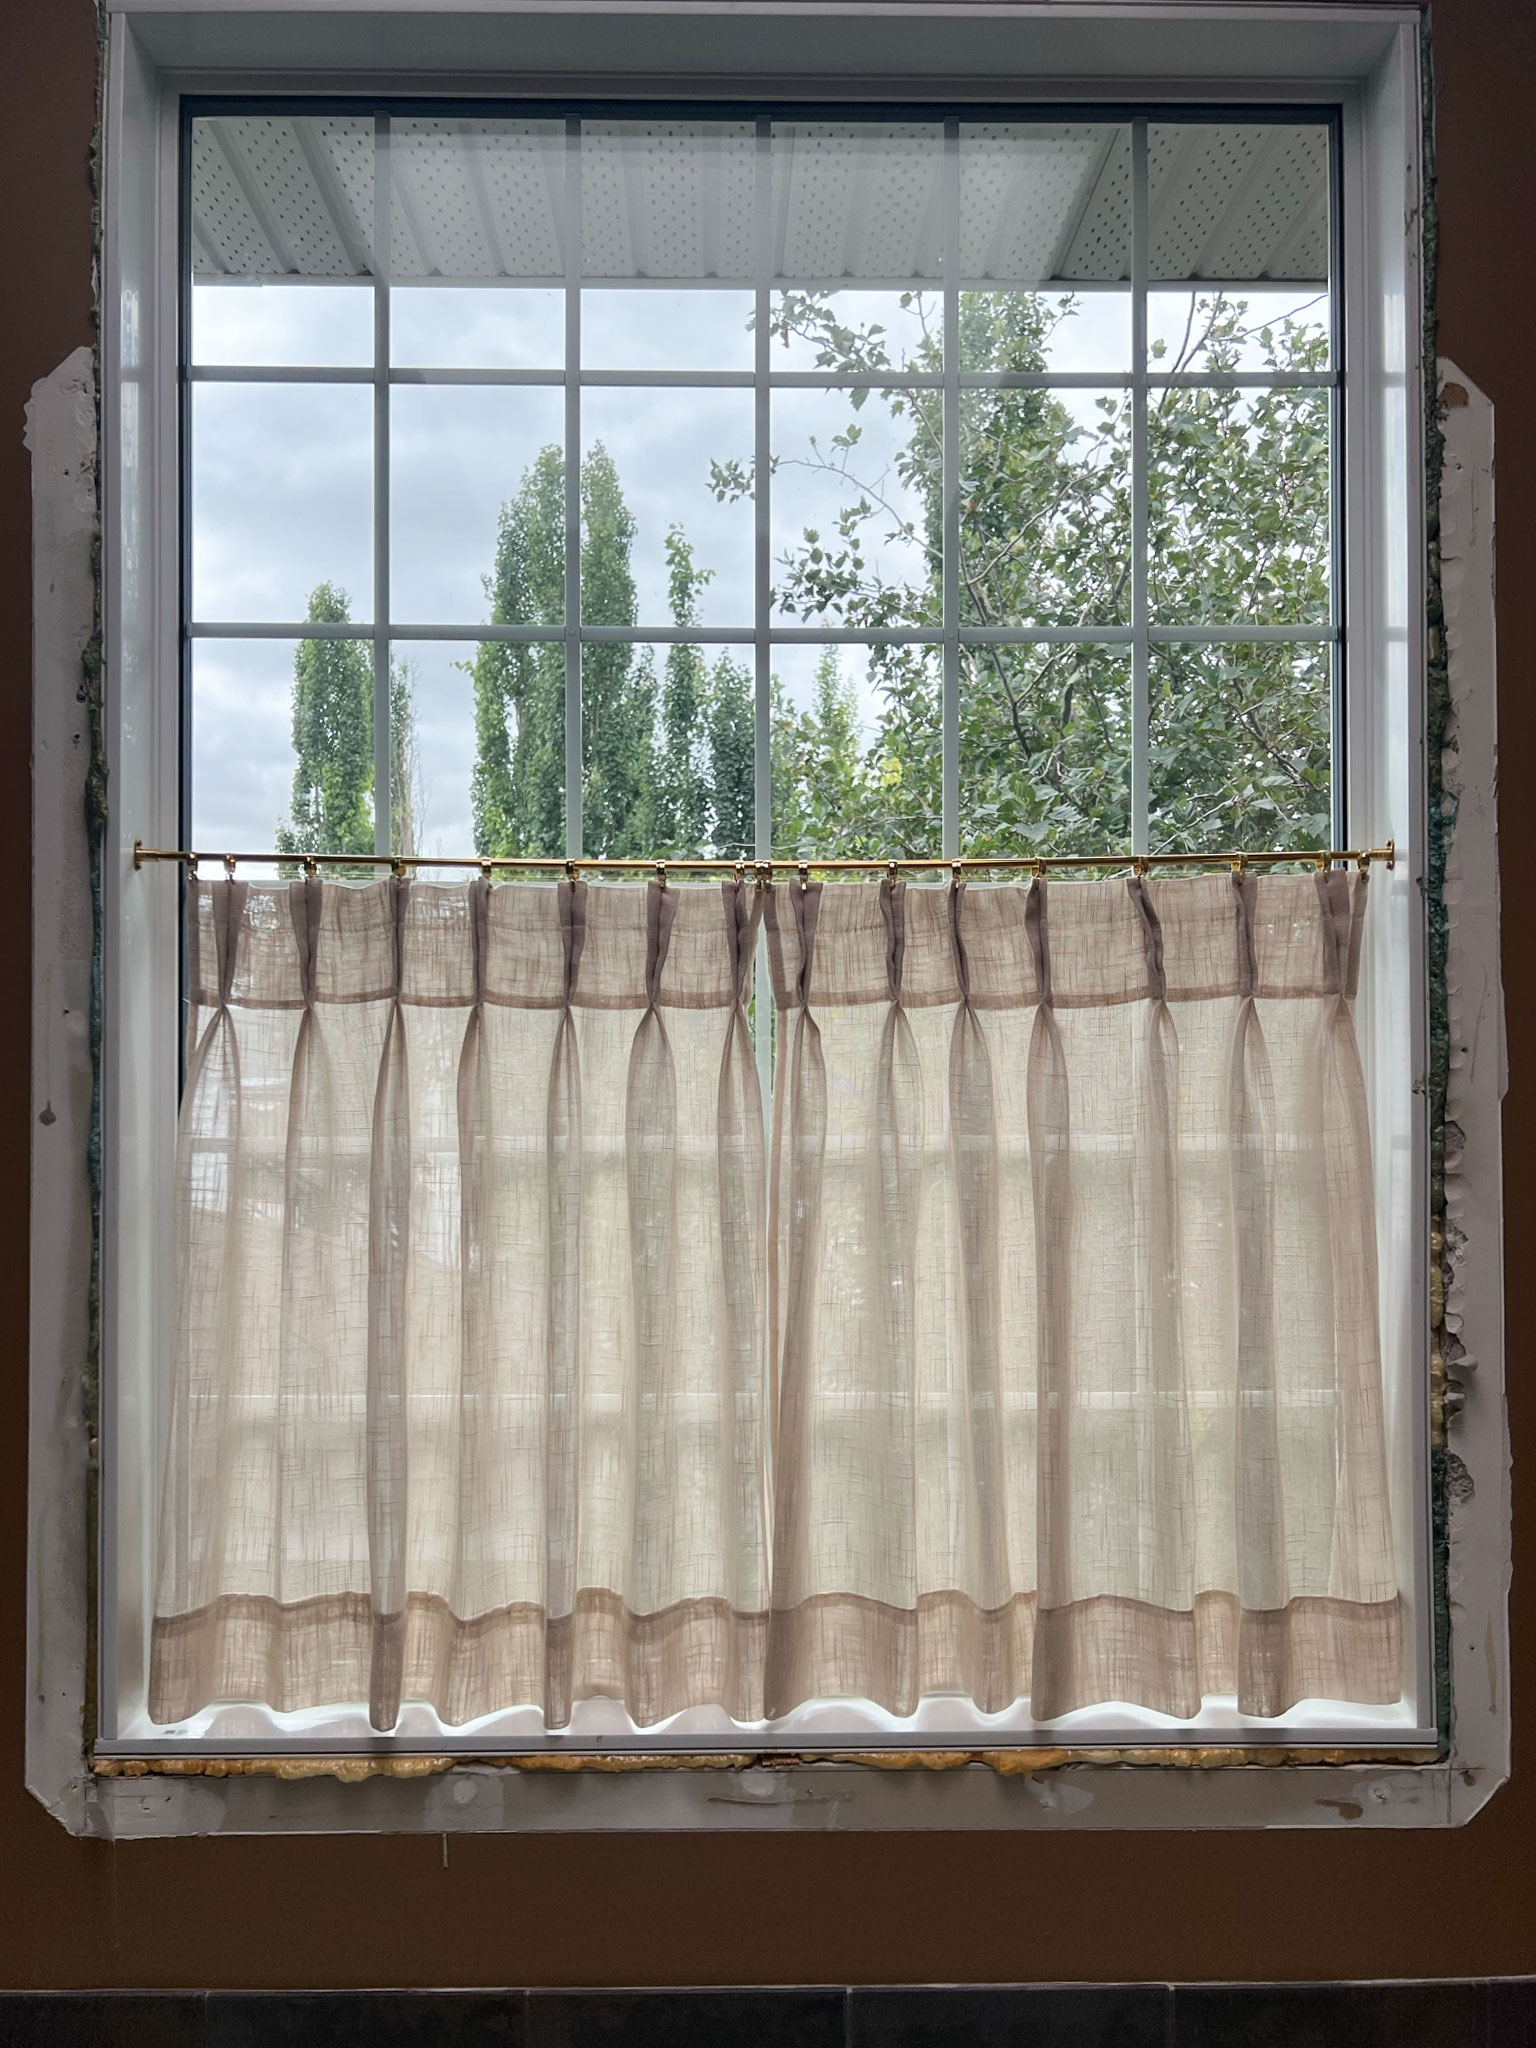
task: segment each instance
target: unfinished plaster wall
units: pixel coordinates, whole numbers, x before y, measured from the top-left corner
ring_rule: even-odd
[[[457,1837],[447,1858],[438,1839],[239,1839],[108,1844],[71,1839],[22,1791],[25,1436],[16,1429],[0,1456],[0,1703],[0,1811],[6,1845],[0,1889],[0,1983],[19,1985],[540,1983],[1448,1975],[1536,1971],[1536,1924],[1526,1872],[1536,1801],[1517,1704],[1515,1780],[1468,1829],[1452,1834],[1274,1833],[1258,1836],[923,1836]],[[1536,403],[1527,369],[1535,289],[1515,225],[1536,216],[1536,171],[1526,142],[1536,101],[1536,21],[1523,0],[1441,0],[1436,10],[1441,232],[1441,347],[1496,403],[1499,427],[1500,539],[1507,593],[1499,650],[1503,786],[1518,793],[1536,770],[1531,654],[1517,611],[1536,521]],[[7,170],[0,248],[8,317],[0,326],[0,485],[0,594],[12,628],[0,652],[0,801],[11,824],[19,884],[0,900],[5,958],[24,961],[29,674],[29,509],[21,410],[31,386],[90,336],[90,145],[95,45],[89,0],[9,0],[0,16],[0,144]],[[14,1047],[0,1068],[3,1368],[18,1408],[26,1386],[28,1071],[24,1001],[11,1009]],[[1523,1245],[1531,1200],[1517,1168],[1536,1120],[1529,1070],[1536,1013],[1535,920],[1520,890],[1518,818],[1504,869],[1510,1092],[1506,1121],[1509,1241]],[[1536,1271],[1516,1250],[1509,1281],[1511,1414],[1517,1465],[1536,1428],[1524,1348],[1536,1294]],[[1512,1682],[1519,1702],[1536,1674],[1536,1601],[1520,1598],[1533,1545],[1518,1519]]]

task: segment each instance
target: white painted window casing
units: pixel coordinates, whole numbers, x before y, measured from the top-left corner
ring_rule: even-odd
[[[132,1702],[141,1695],[150,1580],[169,1289],[167,1182],[175,1105],[175,891],[132,869],[132,840],[176,844],[179,784],[174,307],[177,106],[181,92],[609,92],[820,93],[892,100],[942,92],[944,100],[1336,104],[1343,133],[1345,500],[1342,597],[1351,673],[1347,814],[1355,843],[1398,842],[1399,866],[1378,881],[1359,1019],[1371,1077],[1395,1510],[1414,1657],[1410,1738],[1432,1743],[1435,1719],[1430,1617],[1426,1008],[1420,880],[1424,870],[1424,547],[1418,224],[1420,94],[1416,12],[1312,5],[981,7],[935,4],[799,11],[745,9],[701,23],[698,9],[620,8],[602,16],[606,76],[582,70],[591,19],[574,6],[434,17],[401,9],[185,12],[174,4],[115,7],[110,25],[103,367],[104,605],[110,806],[103,862],[102,1610],[97,1755],[129,1752]],[[1450,1290],[1458,1344],[1478,1364],[1451,1442],[1469,1468],[1452,1524],[1452,1665],[1457,1715],[1450,1758],[1418,1764],[1296,1763],[1281,1771],[1129,1771],[1089,1763],[1036,1778],[972,1767],[913,1775],[827,1764],[735,1772],[740,1797],[724,1808],[695,1771],[545,1778],[491,1768],[377,1783],[370,1825],[404,1828],[805,1826],[805,1801],[840,1827],[1338,1825],[1341,1778],[1367,1824],[1438,1825],[1468,1818],[1508,1769],[1502,1586],[1507,1539],[1497,1260],[1497,1068],[1485,1006],[1480,1058],[1452,1064],[1456,1122],[1468,1135],[1450,1187],[1460,1271],[1479,1280]],[[65,1593],[81,1557],[66,1514],[37,1506],[80,1496],[79,1443],[47,1422],[68,1407],[77,1335],[43,1306],[80,1277],[79,1093],[60,1089],[58,1061],[78,1076],[84,1041],[61,1036],[49,991],[49,906],[81,881],[83,845],[62,834],[39,851],[38,1086],[57,1114],[36,1147],[35,1217],[56,1222],[34,1245],[33,1579],[56,1627],[34,1616],[28,1783],[71,1827],[118,1834],[358,1825],[346,1785],[311,1784],[302,1803],[279,1781],[94,1778],[69,1761],[84,1670],[83,1615]],[[1454,452],[1443,530],[1458,548],[1452,659],[1463,810],[1453,850],[1452,1038],[1461,988],[1498,982],[1490,807],[1474,800],[1492,777],[1492,673],[1487,591],[1486,408],[1474,393],[1448,416]],[[39,615],[39,686],[69,667],[70,621]],[[46,788],[68,798],[68,749],[39,749],[39,820]],[[1105,16],[1115,21],[1115,74],[1103,71]],[[54,444],[33,440],[40,491]]]

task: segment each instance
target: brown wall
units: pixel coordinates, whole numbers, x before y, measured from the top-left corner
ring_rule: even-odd
[[[312,1986],[1431,1976],[1536,1973],[1536,1517],[1517,1520],[1513,1682],[1517,1706],[1516,1777],[1472,1826],[1455,1833],[1067,1836],[455,1838],[446,1871],[439,1838],[232,1839],[109,1846],[70,1839],[22,1789],[28,1056],[19,1022],[8,1022],[0,1081],[0,1366],[16,1419],[0,1446],[0,1690],[0,1986]],[[1506,787],[1521,793],[1536,775],[1536,652],[1522,616],[1536,547],[1536,156],[1536,8],[1527,0],[1436,0],[1443,347],[1498,405],[1501,717]],[[91,143],[95,46],[90,0],[0,0],[0,619],[0,817],[12,822],[12,888],[0,894],[0,954],[17,973],[29,940],[20,827],[29,807],[29,513],[21,410],[33,382],[91,334]],[[1505,896],[1511,1086],[1506,1115],[1508,1234],[1516,1245],[1536,1234],[1536,1180],[1520,1170],[1536,1127],[1536,903],[1514,887]],[[1518,1468],[1536,1442],[1529,1328],[1536,1311],[1536,1263],[1517,1257],[1509,1275],[1510,1407]]]

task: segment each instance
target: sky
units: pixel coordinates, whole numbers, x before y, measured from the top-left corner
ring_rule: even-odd
[[[346,591],[354,619],[373,617],[373,392],[367,383],[196,383],[192,403],[192,604],[197,621],[298,621],[321,580]],[[499,512],[541,448],[562,438],[565,395],[560,385],[442,386],[403,383],[391,387],[391,619],[402,625],[483,623]],[[718,502],[709,482],[711,459],[752,460],[754,403],[749,389],[586,388],[582,392],[583,447],[600,441],[614,461],[637,528],[633,559],[641,625],[666,624],[666,528],[680,523],[711,578],[699,594],[700,623],[712,628],[752,626],[753,505]],[[289,809],[292,640],[202,638],[193,653],[193,844],[207,850],[266,848]],[[191,298],[194,363],[366,368],[373,361],[373,297],[367,285],[197,283]],[[773,392],[770,524],[775,559],[810,527],[827,532],[849,491],[814,469],[816,450],[857,419],[856,475],[890,506],[890,528],[921,515],[893,468],[908,429],[877,392],[854,415],[846,394],[801,389]],[[563,370],[566,340],[563,294],[548,289],[410,286],[391,292],[392,361],[399,367]],[[582,365],[601,370],[751,369],[750,292],[653,289],[586,289],[581,306]],[[421,779],[419,845],[438,853],[471,853],[472,632],[453,642],[401,639],[395,651],[413,670]],[[1130,367],[1129,295],[1088,291],[1053,334],[1048,365],[1063,372],[1116,374]],[[844,320],[882,323],[893,358],[900,362],[939,316],[933,293],[904,310],[895,291],[847,291],[836,296]],[[1188,317],[1189,293],[1155,293],[1149,304],[1149,339],[1176,346]],[[791,698],[805,701],[820,650],[776,648],[773,667]],[[911,582],[920,574],[917,545],[898,536],[876,543],[871,562],[882,574]],[[840,655],[869,729],[879,708],[859,648]],[[774,369],[814,369],[808,344],[773,345]],[[1092,420],[1096,390],[1060,394],[1077,419]],[[1275,294],[1276,309],[1313,301],[1315,294]]]

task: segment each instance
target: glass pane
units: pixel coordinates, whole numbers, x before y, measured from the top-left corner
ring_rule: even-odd
[[[201,640],[193,642],[191,666],[191,843],[198,851],[262,851],[276,846],[283,827],[292,828],[296,760],[293,745],[296,667],[301,644],[290,641]],[[345,645],[341,668],[359,659],[371,664],[370,644]],[[353,727],[366,711],[371,789],[371,695],[367,704],[351,701]],[[305,643],[306,668],[313,668],[316,643]],[[369,813],[369,851],[373,832]]]
[[[1122,391],[1013,389],[961,393],[961,620],[982,625],[1125,623],[1130,611],[1130,396]]]
[[[1151,649],[1149,784],[1152,851],[1205,851],[1327,847],[1331,843],[1330,712],[1331,650],[1328,646],[1273,643],[1223,646],[1178,644]]]
[[[1223,283],[1325,286],[1329,273],[1329,130],[1322,124],[1246,122],[1151,124],[1148,132],[1149,236],[1148,273],[1152,287]]]
[[[508,285],[467,288],[434,285],[391,289],[391,360],[395,365],[425,368],[562,369],[565,360],[564,291],[552,288],[527,289]]]
[[[753,619],[753,508],[749,489],[753,441],[753,396],[749,390],[596,388],[583,390],[583,521],[582,611],[584,624],[750,626]]]
[[[824,372],[829,378],[846,373],[889,370],[938,375],[943,369],[944,345],[943,301],[939,291],[904,288],[775,292],[772,298],[770,372]]]
[[[191,362],[197,365],[325,367],[370,367],[373,360],[374,293],[366,283],[346,286],[287,283],[194,283],[191,298]]]
[[[192,124],[190,179],[192,272],[196,281],[223,277],[333,279],[369,276],[373,270],[375,123],[372,115],[261,115],[241,113],[199,117]]]
[[[392,841],[396,851],[423,856],[558,854],[564,851],[564,653],[562,645],[425,641],[393,643],[391,654]]]
[[[930,646],[885,647],[791,645],[774,647],[772,665],[772,790],[773,852],[780,857],[887,857],[936,853],[941,845],[941,650]]]
[[[1130,847],[1131,665],[1128,648],[1070,645],[962,647],[960,662],[960,820],[962,852],[969,855],[1085,854]]]
[[[1148,293],[1148,366],[1154,373],[1315,372],[1329,368],[1329,298],[1325,287],[1275,288],[1247,285],[1215,291]]]
[[[545,286],[563,283],[566,268],[564,222],[566,147],[563,122],[465,117],[395,116],[390,120],[390,278],[397,286],[433,282],[465,285],[504,279]]]
[[[372,641],[310,639],[294,641],[196,641],[192,661],[192,834],[198,851],[260,851],[272,846],[281,853],[370,854],[374,851],[373,782]],[[327,607],[320,601],[314,615],[324,617]]]
[[[657,645],[591,645],[583,647],[583,847],[590,854],[750,858],[754,847],[754,662],[751,647],[674,643]]]
[[[582,364],[585,369],[749,372],[754,368],[753,292],[702,288],[675,291],[644,288],[602,290],[587,288],[582,293]]]
[[[322,582],[345,594],[353,619],[367,620],[372,606],[373,395],[369,386],[278,384],[199,384],[192,389],[192,617],[202,620],[303,621],[311,594]]]
[[[753,123],[663,119],[636,121],[583,121],[581,150],[583,277],[613,284],[635,277],[656,281],[704,279],[750,283],[754,276],[755,129]]]
[[[1331,394],[1325,390],[1274,390],[1257,393],[1212,388],[1155,392],[1149,405],[1149,587],[1154,623],[1326,624],[1330,614],[1331,461],[1329,429]]]
[[[1131,365],[1132,322],[1130,293],[1110,289],[1090,289],[1071,293],[969,292],[960,294],[961,369],[965,372],[1065,372],[1074,374],[1128,372]]]
[[[440,623],[496,621],[558,625],[563,614],[563,393],[552,387],[405,386],[391,392],[391,612],[396,621]]]
[[[825,290],[841,283],[901,289],[926,282],[937,287],[943,275],[942,226],[943,131],[939,123],[855,123],[781,122],[772,129],[772,276],[796,287]]]
[[[773,393],[771,515],[775,613],[779,621],[839,626],[939,624],[941,616],[942,484],[942,393],[937,389],[909,392],[780,390]]]

